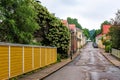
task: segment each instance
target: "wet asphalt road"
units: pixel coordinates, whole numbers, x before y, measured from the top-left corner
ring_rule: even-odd
[[[88,43],[81,51],[80,55],[70,63],[61,69],[49,76],[44,79],[45,80],[120,80],[120,69],[117,68],[113,65],[105,58],[104,59],[104,55],[103,57],[100,52],[101,52],[98,48],[94,48],[92,47],[92,43]]]

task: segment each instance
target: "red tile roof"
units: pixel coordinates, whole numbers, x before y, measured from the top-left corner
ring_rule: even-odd
[[[75,31],[76,31],[76,27],[75,24],[69,24],[69,29]]]
[[[68,27],[68,23],[67,20],[62,20],[63,25]]]
[[[102,34],[107,34],[109,32],[109,28],[112,26],[108,25],[103,25],[103,29]]]
[[[99,37],[103,35],[101,34],[100,34],[95,37]]]

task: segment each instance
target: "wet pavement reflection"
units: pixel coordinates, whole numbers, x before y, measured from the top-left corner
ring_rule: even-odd
[[[120,80],[120,69],[119,69],[113,65],[105,58],[104,57],[101,53],[101,50],[98,48],[94,48],[92,47],[92,43],[88,43],[83,49],[81,49],[80,55],[76,58],[70,63],[61,69],[44,79],[45,80]]]

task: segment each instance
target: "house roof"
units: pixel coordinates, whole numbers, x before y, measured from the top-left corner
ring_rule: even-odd
[[[68,23],[67,20],[62,20],[63,25],[68,27]]]
[[[78,31],[83,31],[81,29],[77,28],[75,29]]]
[[[109,28],[112,26],[108,25],[103,25],[103,29],[102,34],[107,34],[109,32]]]
[[[75,31],[76,31],[76,27],[75,24],[69,24],[69,29]]]
[[[99,37],[103,35],[101,34],[100,34],[95,37]]]
[[[96,39],[101,39],[103,35],[104,34],[100,34],[96,36]]]
[[[62,20],[62,23],[67,23],[67,20]]]

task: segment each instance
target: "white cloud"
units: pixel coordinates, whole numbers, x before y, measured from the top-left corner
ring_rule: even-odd
[[[114,18],[114,16],[116,12],[120,7],[119,2],[120,4],[120,0],[39,0],[42,2],[43,6],[46,6],[51,13],[55,13],[56,17],[63,18],[61,19],[66,19],[68,17],[77,18],[79,22],[82,26],[87,28],[90,29],[95,29],[100,28],[100,24],[105,20],[110,20],[110,18]]]

